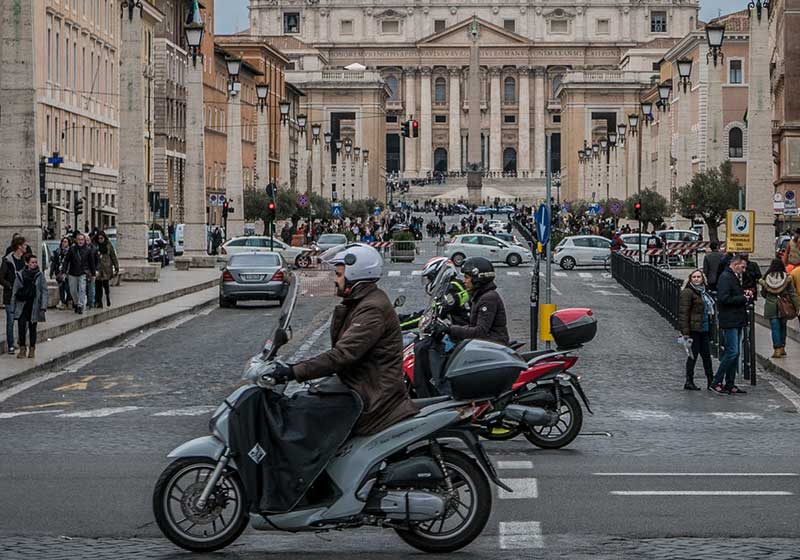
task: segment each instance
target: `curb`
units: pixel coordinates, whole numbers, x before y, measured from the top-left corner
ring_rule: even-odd
[[[756,351],[756,362],[764,368],[764,369],[781,377],[795,388],[800,390],[800,377],[779,365],[767,357]]]
[[[215,278],[202,283],[185,287],[117,307],[106,308],[101,312],[83,316],[76,320],[69,321],[63,324],[38,330],[38,334],[43,340],[49,338],[54,339],[84,328],[96,325],[103,322],[144,309],[216,286],[219,284],[219,279]],[[1,340],[0,345],[0,353],[5,353],[7,349],[5,340]]]
[[[797,342],[800,342],[800,331],[791,327],[787,324],[787,337]],[[771,328],[770,322],[764,319],[763,315],[756,312],[755,316],[756,318],[756,323],[768,329]]]
[[[215,294],[208,300],[190,307],[166,315],[137,326],[111,338],[100,341],[66,353],[42,363],[36,364],[29,369],[8,378],[0,380],[0,389],[4,389],[25,381],[42,371],[55,369],[77,359],[82,355],[120,342],[131,336],[135,332],[160,326],[182,316],[195,313],[216,303],[217,298]]]

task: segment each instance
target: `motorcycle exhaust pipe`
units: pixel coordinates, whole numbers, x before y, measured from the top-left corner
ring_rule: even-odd
[[[537,426],[555,426],[559,418],[558,414],[549,412],[543,408],[518,405],[508,405],[504,411],[504,419],[526,425],[530,427]]]

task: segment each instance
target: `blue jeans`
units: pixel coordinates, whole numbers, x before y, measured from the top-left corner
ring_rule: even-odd
[[[770,320],[773,348],[785,348],[787,335],[787,320],[778,318],[774,318]]]
[[[734,384],[740,350],[741,328],[734,328],[730,329],[721,329],[724,347],[724,352],[720,358],[720,362],[718,370],[714,379],[714,385],[722,384],[724,379],[724,388],[731,388]]]
[[[10,304],[5,306],[6,328],[6,335],[7,349],[11,350],[10,349],[14,347],[14,315],[11,308]]]

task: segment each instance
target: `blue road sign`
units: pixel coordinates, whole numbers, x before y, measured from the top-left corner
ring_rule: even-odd
[[[342,206],[338,204],[333,204],[331,207],[331,213],[333,218],[337,218],[337,219],[342,217]]]
[[[375,216],[379,216],[381,213],[381,208],[376,206],[373,211],[373,212]]]
[[[600,213],[601,211],[601,206],[597,203],[593,203],[595,204],[590,205],[588,211],[590,215],[594,216]]]
[[[545,204],[541,204],[535,213],[534,219],[535,217],[538,238],[542,245],[546,245],[550,238],[551,226],[551,214],[550,207]]]
[[[59,165],[63,163],[64,161],[63,157],[51,157],[47,159],[47,162],[52,165]]]

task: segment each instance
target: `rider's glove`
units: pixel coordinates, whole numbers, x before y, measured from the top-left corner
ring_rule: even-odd
[[[432,330],[432,336],[437,339],[441,339],[450,332],[450,326],[446,323],[442,321],[438,320],[434,324]]]
[[[295,380],[295,375],[292,366],[279,362],[276,365],[275,371],[272,376],[274,379],[276,384],[280,385],[288,383],[290,381]]]

